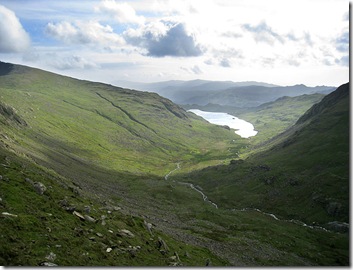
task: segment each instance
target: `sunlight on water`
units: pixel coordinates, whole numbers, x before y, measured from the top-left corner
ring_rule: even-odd
[[[189,111],[199,116],[200,116],[209,122],[213,124],[220,125],[224,126],[225,125],[231,128],[237,130],[234,132],[244,138],[248,138],[254,136],[259,132],[255,130],[254,131],[254,126],[250,123],[244,120],[238,118],[232,115],[226,113],[214,112],[209,112],[203,111],[196,109],[191,109],[187,111]]]

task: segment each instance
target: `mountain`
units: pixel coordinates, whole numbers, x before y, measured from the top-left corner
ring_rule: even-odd
[[[206,95],[208,95],[216,91],[221,91],[233,87],[257,86],[268,87],[272,87],[276,86],[276,85],[253,81],[245,82],[219,81],[198,80],[184,81],[176,80],[172,80],[174,81],[169,81],[153,83],[137,83],[125,81],[119,81],[114,83],[114,84],[123,86],[129,88],[151,92],[155,92],[166,98],[170,99],[174,102],[178,104],[187,104],[189,100],[195,97]]]
[[[212,167],[191,173],[186,180],[199,185],[204,189],[215,202],[225,204],[229,207],[252,207],[271,212],[288,219],[298,219],[310,224],[319,224],[328,228],[335,222],[349,222],[349,84],[345,84],[330,94],[324,97],[319,103],[315,104],[298,119],[295,124],[284,132],[276,136],[259,148],[255,148],[252,154],[246,153],[247,159],[242,161],[234,161],[226,166]]]
[[[183,100],[182,104],[194,104],[205,105],[209,103],[243,108],[246,107],[255,107],[268,102],[274,101],[279,98],[285,96],[293,97],[302,95],[306,94],[321,93],[326,93],[331,92],[336,88],[323,86],[317,87],[308,87],[304,85],[293,85],[295,86],[277,87],[249,86],[241,87],[234,87],[220,91],[215,92],[211,93],[203,93],[199,95],[195,95],[191,98]]]
[[[300,223],[285,220],[285,213],[271,200],[267,209],[273,209],[280,219],[275,219],[272,214],[237,207],[251,207],[259,202],[265,205],[261,192],[262,171],[267,172],[266,165],[275,173],[276,146],[284,142],[292,133],[277,136],[267,148],[272,154],[267,157],[253,151],[251,141],[242,138],[223,127],[212,125],[157,94],[135,91],[100,83],[79,80],[19,65],[0,63],[0,238],[0,261],[1,265],[32,266],[219,266],[340,266],[349,264],[349,234],[343,230],[339,233],[305,226]],[[331,213],[338,213],[334,225],[346,228],[344,192],[337,190],[325,201]],[[343,178],[344,172],[332,172],[332,164],[315,177],[329,177],[331,173]],[[282,195],[275,193],[266,183],[267,191],[289,208],[297,209],[294,203],[284,204]],[[233,189],[236,179],[254,184],[249,188]],[[297,172],[290,163],[281,165],[282,170],[288,169],[289,176],[296,177]],[[245,162],[233,160],[238,154],[251,155]],[[199,179],[200,172],[213,172],[204,178]],[[324,220],[325,216],[319,211],[316,220]],[[319,167],[311,166],[317,170],[324,166],[317,160]],[[306,120],[303,129],[312,125]],[[325,195],[326,188],[322,188],[319,194]],[[253,175],[246,176],[250,169],[254,171]],[[319,201],[327,197],[315,196]],[[196,178],[186,178],[194,173]],[[326,111],[319,111],[323,118]],[[296,216],[305,218],[300,212]],[[312,211],[318,209],[315,203]],[[316,172],[307,170],[307,174]]]
[[[232,140],[232,134],[219,127],[208,124],[174,104],[170,101],[155,94],[129,90],[108,85],[73,79],[27,67],[1,63],[0,67],[2,75],[0,79],[1,87],[1,101],[3,109],[8,107],[16,113],[16,117],[27,123],[27,127],[17,131],[15,136],[26,137],[24,148],[29,148],[28,152],[37,153],[35,158],[46,162],[49,156],[64,166],[70,166],[72,160],[78,159],[93,165],[98,159],[101,166],[114,169],[137,172],[144,172],[165,170],[165,166],[170,166],[174,160],[189,155],[190,151],[215,151],[214,141]]]
[[[320,93],[327,94],[333,91],[335,87],[320,86],[312,87],[308,87],[304,85],[285,86],[285,87],[264,83],[251,81],[247,82],[217,81],[194,80],[192,81],[170,81],[154,83],[140,83],[122,82],[125,87],[146,91],[155,92],[169,99],[178,104],[194,104],[203,106],[209,104],[216,104],[224,106],[241,107],[255,107],[267,102],[270,102],[284,96],[288,96],[292,97],[307,94]]]

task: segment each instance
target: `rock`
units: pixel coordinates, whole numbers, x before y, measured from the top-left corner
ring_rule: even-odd
[[[41,195],[45,194],[44,193],[47,189],[44,184],[43,184],[40,182],[35,182],[34,181],[33,186],[38,194]]]
[[[105,226],[106,224],[106,220],[105,222],[106,217],[107,216],[103,215],[101,217],[102,223],[101,221],[101,225]]]
[[[40,263],[40,266],[44,266],[53,267],[58,266],[58,265],[51,262],[44,262]]]
[[[4,216],[13,217],[18,217],[18,215],[13,214],[6,212],[2,212],[3,217]]]
[[[128,237],[133,238],[135,235],[128,230],[126,229],[120,229],[118,233],[119,236],[124,237]]]
[[[50,254],[45,257],[46,259],[50,261],[54,261],[56,258],[56,254],[52,252],[50,252]]]
[[[92,217],[87,215],[84,215],[84,219],[87,221],[94,223],[97,221]]]
[[[86,206],[84,207],[84,211],[86,214],[90,214],[91,210],[90,206]]]
[[[3,178],[2,174],[1,176],[0,174],[0,180],[4,179]]]
[[[349,224],[344,222],[334,221],[326,224],[326,226],[328,229],[336,232],[345,233],[349,232]]]
[[[152,229],[153,225],[150,223],[146,222],[146,220],[144,220],[144,224],[148,232],[153,236]]]
[[[25,181],[30,184],[33,185],[34,184],[32,180],[28,178],[25,178]]]
[[[112,250],[112,248],[107,248],[106,251],[108,253],[110,253]]]
[[[73,211],[73,215],[74,215],[78,217],[82,220],[85,220],[85,217],[83,215],[76,211]]]
[[[164,240],[160,237],[158,237],[158,244],[157,242],[159,250],[162,254],[167,254],[165,253],[169,252],[169,248]]]
[[[89,237],[89,240],[94,241],[95,241],[95,237]]]
[[[113,233],[115,233],[111,230],[108,230],[108,232]]]
[[[98,232],[98,233],[95,234],[99,237],[103,237],[103,234],[102,234]]]
[[[67,200],[67,198],[63,198],[65,199],[59,201],[59,203],[61,207],[65,207],[69,206],[69,204]]]

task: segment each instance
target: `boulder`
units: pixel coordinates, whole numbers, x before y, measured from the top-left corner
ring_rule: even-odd
[[[328,229],[336,232],[345,233],[349,232],[349,224],[344,222],[334,221],[326,224],[326,226]]]
[[[83,215],[76,211],[73,211],[73,215],[74,215],[81,219],[81,220],[85,220],[85,217]]]
[[[133,233],[126,229],[120,229],[118,233],[116,234],[122,237],[128,237],[132,238],[136,236],[133,234]]]
[[[33,186],[35,190],[39,195],[43,195],[44,193],[47,189],[44,184],[43,184],[40,182],[35,182],[34,181]]]
[[[94,223],[97,221],[92,217],[88,215],[84,215],[84,219],[87,221]]]

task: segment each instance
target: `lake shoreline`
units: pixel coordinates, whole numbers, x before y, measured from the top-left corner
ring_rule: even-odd
[[[235,130],[235,133],[243,138],[247,138],[255,136],[258,132],[254,128],[253,124],[250,123],[242,119],[240,119],[235,116],[231,115],[227,113],[219,112],[210,112],[204,111],[197,109],[191,109],[187,112],[191,112],[201,117],[210,123],[222,126],[227,126],[230,128]]]

